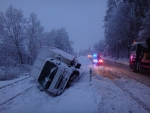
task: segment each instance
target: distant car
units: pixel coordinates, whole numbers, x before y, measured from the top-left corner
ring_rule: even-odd
[[[92,61],[94,65],[95,64],[99,66],[103,64],[103,60],[101,58],[99,59],[95,59],[95,57]]]
[[[89,53],[88,58],[92,58],[92,55],[90,54]]]
[[[98,66],[103,64],[103,61],[101,57],[99,56],[101,55],[93,54],[92,63],[98,65]]]

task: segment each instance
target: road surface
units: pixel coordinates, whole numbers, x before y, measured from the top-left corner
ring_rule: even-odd
[[[146,74],[142,73],[132,72],[129,66],[125,64],[115,62],[107,60],[104,60],[104,64],[100,66],[98,66],[95,68],[94,69],[95,73],[109,78],[113,80],[116,79],[124,78],[133,79],[148,86],[149,88],[150,86],[150,76]]]

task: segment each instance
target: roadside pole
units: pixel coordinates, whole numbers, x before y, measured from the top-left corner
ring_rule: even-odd
[[[89,72],[90,72],[89,76],[90,75],[89,77],[90,85],[92,85],[91,80],[92,82],[92,69],[91,67]]]

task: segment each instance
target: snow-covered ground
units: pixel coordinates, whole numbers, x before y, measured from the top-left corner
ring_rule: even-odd
[[[26,82],[18,82],[16,86],[8,87],[7,90],[0,90],[0,105],[4,97],[8,97],[10,93],[12,94],[16,92],[16,90],[11,90],[14,88],[18,88],[16,89],[21,90],[26,86],[31,86],[33,85],[34,87],[26,91],[22,94],[13,99],[7,103],[3,104],[0,108],[0,113],[149,113],[150,111],[150,88],[134,80],[128,79],[118,79],[117,81],[113,81],[108,78],[98,75],[94,75],[92,76],[92,80],[90,82],[90,76],[89,72],[90,68],[94,68],[93,65],[90,60],[86,57],[79,57],[78,60],[82,63],[80,79],[77,80],[77,82],[73,84],[70,88],[66,89],[62,95],[55,97],[49,95],[44,92],[39,91],[36,87],[36,83],[33,79],[33,78],[26,79]],[[6,80],[5,82],[0,82],[0,86],[7,84]],[[103,66],[101,66],[97,68],[103,68]],[[123,62],[123,60],[119,61]],[[10,81],[7,82],[10,83]]]

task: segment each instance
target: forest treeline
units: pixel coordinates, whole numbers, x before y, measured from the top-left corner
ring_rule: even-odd
[[[105,31],[104,33],[104,37],[100,37],[100,38],[99,42],[95,43],[94,46],[83,51],[79,51],[81,52],[78,54],[85,55],[95,53],[101,53],[105,56],[110,56],[118,58],[124,58],[122,57],[128,58],[130,53],[131,45],[135,42],[141,41],[145,42],[147,38],[150,38],[150,0],[107,0],[107,8],[106,13],[104,19],[104,27]]]
[[[42,46],[52,46],[68,52],[73,54],[74,52],[72,45],[73,41],[70,41],[68,34],[65,28],[55,29],[49,30],[49,32],[46,32],[40,22],[40,21],[35,13],[31,13],[29,17],[28,18],[24,17],[23,11],[20,9],[16,9],[11,4],[5,12],[0,12],[0,53],[1,51],[0,58],[0,65],[3,66],[14,66],[18,64],[32,64],[34,61],[38,52],[39,48]]]
[[[80,52],[79,54],[81,55],[85,55],[95,53],[100,53],[104,55],[105,56],[110,56],[118,58],[124,58],[122,57],[128,58],[130,53],[131,45],[135,42],[141,41],[145,42],[147,38],[150,38],[150,0],[107,0],[107,8],[106,13],[104,19],[104,27],[105,31],[104,33],[104,37],[100,37],[100,40],[96,43],[92,47]]]
[[[105,54],[111,55],[111,56],[119,58],[122,57],[128,57],[130,52],[130,48],[133,42],[136,41],[146,41],[147,38],[150,38],[150,0],[108,0],[107,3],[107,8],[106,15],[104,18],[104,22],[105,22],[104,26],[105,30]]]

